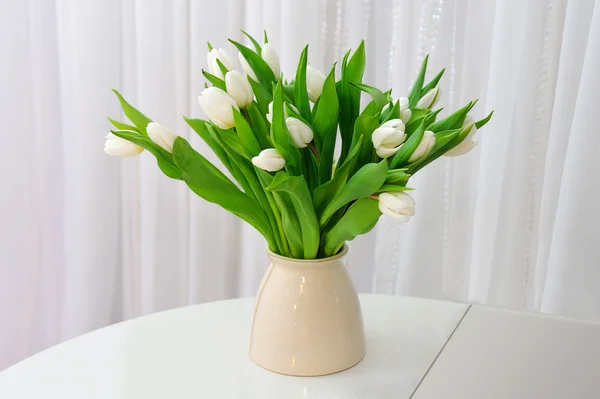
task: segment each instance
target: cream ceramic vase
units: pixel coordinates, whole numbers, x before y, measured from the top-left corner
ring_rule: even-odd
[[[356,290],[345,267],[347,248],[346,245],[340,253],[330,258],[311,260],[300,260],[283,257],[269,252],[271,262],[258,291],[250,341],[250,356],[253,361],[264,368],[278,373],[297,376],[316,376],[334,373],[347,369],[355,365],[365,356],[365,345],[361,309]]]

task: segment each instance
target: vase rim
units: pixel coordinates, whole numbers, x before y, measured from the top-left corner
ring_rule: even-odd
[[[266,251],[270,258],[274,258],[279,260],[296,264],[301,265],[312,265],[330,262],[341,258],[347,254],[348,250],[348,245],[344,243],[344,245],[340,252],[332,256],[324,258],[306,259],[300,259],[287,257],[277,254],[273,252],[267,247]]]

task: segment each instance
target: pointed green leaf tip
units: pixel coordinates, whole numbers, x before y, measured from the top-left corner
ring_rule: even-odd
[[[482,128],[485,124],[487,124],[492,117],[494,113],[494,111],[491,111],[489,115],[485,118],[475,123],[476,128],[478,129]]]
[[[242,34],[244,34],[250,41],[254,47],[257,54],[261,55],[261,50],[262,50],[260,45],[256,40],[255,38],[245,31],[244,30],[240,30]]]
[[[408,95],[410,106],[412,107],[416,106],[417,102],[421,97],[422,90],[428,62],[429,54],[427,54],[423,61],[416,79]]]
[[[264,42],[265,44],[268,43],[268,38],[266,30],[264,30]]]
[[[207,42],[207,44],[209,52],[213,50],[213,47],[210,42]]]

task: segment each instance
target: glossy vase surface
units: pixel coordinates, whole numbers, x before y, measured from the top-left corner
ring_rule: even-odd
[[[346,245],[340,253],[330,258],[311,260],[297,260],[269,253],[270,265],[262,281],[257,295],[250,342],[250,356],[253,361],[264,368],[278,373],[299,376],[315,376],[335,373],[349,368],[355,365],[365,356],[365,346],[362,316],[358,295],[345,266],[347,250]]]

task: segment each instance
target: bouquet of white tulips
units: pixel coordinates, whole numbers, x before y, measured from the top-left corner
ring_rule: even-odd
[[[145,149],[154,155],[161,170],[170,178],[183,180],[199,197],[217,204],[248,222],[264,236],[272,252],[291,258],[306,259],[329,257],[340,251],[345,242],[371,230],[383,213],[401,221],[407,221],[414,213],[414,201],[407,191],[410,177],[440,156],[456,156],[470,151],[478,142],[472,137],[493,115],[475,122],[468,114],[477,101],[471,102],[442,119],[437,120],[441,109],[434,109],[440,97],[439,83],[443,70],[428,83],[424,81],[427,65],[427,56],[407,97],[393,98],[390,90],[385,92],[362,83],[365,66],[364,42],[353,53],[347,52],[341,64],[341,76],[336,79],[334,66],[326,76],[308,63],[308,46],[301,53],[295,77],[288,81],[281,75],[278,54],[265,36],[263,47],[252,37],[244,32],[252,44],[252,49],[230,39],[237,49],[243,73],[236,70],[225,50],[208,47],[208,71],[202,71],[209,83],[199,96],[199,104],[209,120],[185,119],[190,126],[211,148],[237,184],[199,153],[185,140],[141,113],[115,91],[130,124],[108,119],[116,127],[107,137],[105,151],[111,155],[123,156],[138,155]],[[361,108],[361,91],[371,96],[365,107]],[[341,139],[339,156],[334,160],[337,134]]]

